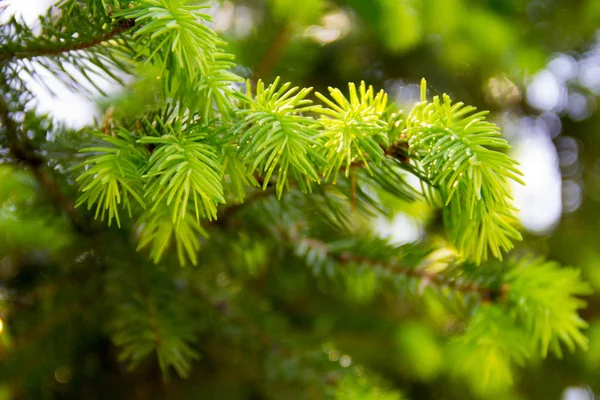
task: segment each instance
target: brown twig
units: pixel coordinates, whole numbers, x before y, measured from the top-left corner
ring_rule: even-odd
[[[267,51],[261,60],[260,60],[255,69],[255,75],[259,78],[266,79],[272,71],[281,57],[290,38],[290,34],[288,26],[284,25],[275,37]]]

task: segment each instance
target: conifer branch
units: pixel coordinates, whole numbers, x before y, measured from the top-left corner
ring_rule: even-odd
[[[336,264],[341,266],[356,265],[366,266],[370,268],[380,268],[389,272],[394,275],[401,275],[407,278],[414,278],[419,280],[421,289],[431,284],[440,287],[446,287],[454,291],[464,294],[475,294],[484,302],[495,302],[501,299],[505,299],[509,289],[509,285],[502,285],[498,287],[488,286],[479,283],[461,280],[438,273],[434,273],[422,268],[403,265],[396,259],[392,257],[385,259],[377,259],[355,253],[350,250],[336,251],[327,243],[319,239],[313,238],[300,237],[297,233],[288,232],[288,242],[296,246],[301,243],[301,247],[305,247],[317,249],[321,256],[333,260]]]
[[[356,255],[349,252],[343,252],[332,256],[340,265],[356,264],[382,268],[396,274],[400,274],[410,278],[418,278],[422,283],[421,289],[430,284],[440,287],[445,287],[464,294],[476,294],[483,302],[494,302],[505,297],[509,288],[506,284],[498,288],[484,286],[476,283],[459,281],[455,279],[443,276],[442,274],[432,273],[428,271],[405,267],[403,267],[393,260],[384,261],[376,260]],[[306,239],[310,241],[315,239]],[[322,242],[321,245],[326,245]]]
[[[34,59],[38,57],[49,57],[58,56],[63,54],[81,50],[87,50],[114,39],[130,29],[129,23],[126,20],[122,26],[118,26],[109,31],[104,33],[97,37],[87,41],[81,42],[74,41],[65,45],[60,44],[55,47],[38,46],[34,45],[18,50],[0,52],[0,63],[9,62],[15,60],[30,59]]]

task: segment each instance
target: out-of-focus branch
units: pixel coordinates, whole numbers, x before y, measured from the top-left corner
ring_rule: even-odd
[[[403,275],[408,277],[420,279],[424,285],[432,284],[439,287],[447,287],[455,291],[463,293],[473,293],[477,295],[484,301],[493,301],[503,297],[507,287],[493,288],[479,285],[474,283],[462,282],[455,279],[450,279],[445,276],[420,269],[404,268],[392,260],[385,261],[375,260],[355,255],[349,252],[345,252],[337,254],[333,257],[339,264],[343,265],[351,263],[360,264],[370,266],[377,266],[395,273]]]
[[[350,251],[337,252],[331,252],[329,246],[322,241],[314,238],[299,237],[294,233],[286,233],[290,243],[295,244],[302,242],[307,244],[311,247],[318,248],[321,252],[341,266],[353,264],[382,268],[389,271],[394,274],[402,275],[408,277],[418,279],[422,282],[422,287],[429,285],[433,285],[439,287],[446,287],[457,292],[466,294],[471,293],[477,295],[483,302],[493,302],[505,298],[508,288],[505,284],[497,288],[480,285],[472,282],[461,281],[438,273],[416,268],[410,268],[400,265],[397,261],[392,259],[386,260],[373,259],[363,256],[355,254]]]
[[[84,225],[81,216],[75,209],[73,201],[62,192],[51,173],[45,168],[45,161],[35,150],[28,138],[20,135],[16,121],[11,117],[9,107],[4,97],[0,97],[0,122],[3,128],[2,132],[5,136],[6,141],[11,155],[15,160],[27,166],[37,180],[43,190],[44,194],[50,198],[54,203],[58,207],[67,215],[75,229],[80,230],[84,230]]]

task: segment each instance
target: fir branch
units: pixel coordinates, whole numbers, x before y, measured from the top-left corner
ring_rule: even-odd
[[[75,91],[92,94],[94,89],[100,93],[105,94],[98,83],[98,77],[112,80],[120,85],[124,85],[123,75],[130,72],[132,54],[129,41],[124,33],[132,28],[132,22],[126,19],[116,20],[107,14],[99,16],[94,10],[98,11],[95,3],[88,4],[78,1],[63,1],[55,7],[51,7],[46,14],[40,16],[35,30],[14,16],[5,24],[0,26],[0,66],[1,70],[15,69],[19,72],[15,79],[22,81],[25,75],[29,75],[51,92],[40,75],[40,68],[45,69],[60,78],[66,86]],[[87,81],[88,85],[83,85],[83,81]]]
[[[572,352],[577,348],[587,349],[588,340],[581,330],[588,327],[588,323],[578,315],[578,311],[588,304],[579,297],[588,295],[592,293],[590,285],[582,280],[578,269],[562,268],[557,263],[538,258],[529,257],[516,261],[514,267],[507,275],[506,280],[511,286],[511,290],[508,296],[508,300],[514,309],[514,317],[523,323],[530,335],[535,341],[536,350],[545,358],[549,350],[561,359],[563,354],[562,345]]]
[[[277,175],[277,194],[280,198],[283,190],[288,184],[288,176],[293,177],[303,191],[310,192],[311,182],[320,182],[319,168],[327,163],[319,153],[320,144],[317,138],[319,133],[314,119],[303,115],[303,113],[313,111],[312,101],[306,98],[312,89],[293,87],[288,82],[278,87],[279,77],[271,84],[265,88],[264,82],[258,81],[256,89],[256,96],[252,95],[249,84],[245,99],[249,109],[239,110],[239,115],[244,118],[234,126],[234,135],[239,136],[237,153],[251,164],[249,172],[257,171],[264,176],[263,189],[268,184],[271,176]]]
[[[184,84],[192,84],[200,75],[206,75],[219,43],[217,36],[209,27],[199,22],[212,20],[211,16],[200,12],[208,6],[185,5],[179,0],[139,0],[135,5],[116,11],[115,16],[129,20],[135,20],[135,24],[133,36],[138,58],[144,59],[160,68],[164,84],[163,89],[165,94],[170,92],[175,78]]]
[[[155,263],[159,263],[164,253],[169,246],[171,241],[175,241],[179,261],[182,266],[186,264],[187,258],[196,266],[198,259],[198,250],[200,249],[199,236],[207,236],[204,229],[193,216],[189,213],[182,217],[176,222],[173,221],[173,207],[168,205],[163,202],[156,203],[161,206],[154,210],[146,210],[139,218],[138,222],[141,230],[137,250],[150,246],[150,255]]]
[[[173,204],[173,222],[176,226],[186,216],[188,205],[193,204],[197,221],[203,216],[211,220],[217,217],[217,205],[225,202],[221,181],[222,167],[219,163],[215,148],[205,141],[206,131],[200,129],[180,130],[167,126],[170,133],[159,138],[153,137],[143,137],[138,143],[155,145],[156,147],[148,161],[148,169],[144,177],[148,179],[146,187],[146,196],[156,203],[153,210],[165,199],[167,207]]]
[[[345,97],[339,89],[329,88],[329,92],[332,100],[319,93],[315,95],[329,107],[316,109],[321,115],[320,121],[324,129],[320,135],[324,141],[325,156],[329,164],[325,172],[328,179],[333,171],[333,180],[335,184],[339,170],[345,165],[344,173],[348,178],[350,168],[353,163],[360,162],[370,172],[369,160],[372,164],[379,162],[389,147],[389,140],[387,135],[388,125],[381,118],[387,104],[387,96],[382,90],[376,95],[372,86],[367,87],[362,81],[357,91],[356,84],[349,83],[349,100]]]
[[[141,300],[142,306],[147,313],[147,324],[152,334],[152,341],[154,342],[154,346],[158,349],[164,345],[164,339],[160,330],[157,315],[156,305],[155,305],[152,297],[149,292],[148,282],[144,280],[139,266],[136,266],[134,275],[136,284]],[[159,362],[161,369],[164,373],[166,369],[164,362]]]
[[[404,265],[396,258],[379,259],[368,257],[349,250],[338,251],[329,244],[321,240],[315,238],[301,237],[294,233],[288,233],[288,241],[296,246],[316,249],[323,256],[333,260],[336,264],[341,266],[358,265],[366,266],[370,268],[380,268],[394,275],[401,275],[407,278],[414,278],[420,281],[419,289],[423,290],[427,285],[433,285],[439,287],[445,287],[457,292],[464,294],[474,294],[485,302],[494,302],[506,298],[509,289],[508,285],[502,285],[498,287],[488,286],[472,281],[460,280],[455,277],[433,272],[423,268],[415,267]]]
[[[456,292],[467,294],[476,294],[483,302],[494,302],[505,297],[509,288],[506,284],[499,287],[489,287],[474,282],[460,281],[452,277],[445,276],[439,273],[433,273],[427,270],[404,267],[395,260],[390,260],[384,261],[372,259],[347,252],[332,255],[339,265],[357,264],[380,268],[387,270],[395,274],[403,275],[409,278],[415,278],[421,281],[420,289],[432,284],[439,287],[446,287]],[[320,245],[326,245],[321,242]],[[313,239],[304,239],[307,240],[315,240]]]
[[[96,219],[100,213],[102,220],[108,211],[108,226],[115,217],[119,228],[121,225],[118,210],[119,205],[128,210],[131,217],[133,198],[142,208],[146,207],[143,199],[142,180],[142,175],[148,156],[147,150],[135,146],[135,138],[126,129],[120,128],[115,137],[96,132],[96,136],[102,140],[102,144],[97,146],[85,148],[79,151],[95,154],[78,167],[85,167],[84,171],[76,180],[82,183],[80,189],[82,193],[77,201],[76,206],[86,203],[89,210],[96,203]]]
[[[513,383],[513,371],[515,366],[523,366],[526,360],[531,359],[532,353],[527,338],[526,332],[518,326],[502,308],[491,304],[486,304],[477,309],[466,330],[451,341],[450,353],[456,361],[456,365],[452,373],[466,377],[468,383],[476,393],[483,395],[491,392],[504,390]]]
[[[85,50],[101,45],[106,42],[114,39],[131,29],[127,21],[121,26],[116,26],[111,30],[89,40],[81,42],[74,41],[63,46],[49,47],[34,45],[30,45],[19,50],[7,51],[0,51],[0,63],[8,62],[16,60],[29,59],[34,59],[38,57],[52,57],[76,51]]]
[[[409,154],[414,157],[417,165],[435,186],[444,206],[445,223],[450,238],[463,254],[479,263],[487,259],[489,250],[497,259],[502,259],[502,252],[514,248],[513,241],[521,240],[521,234],[513,227],[514,211],[508,181],[512,180],[522,184],[518,163],[500,150],[511,148],[506,140],[502,138],[496,125],[486,120],[487,111],[474,113],[477,108],[454,102],[445,94],[440,98],[436,95],[430,103],[426,98],[426,84],[423,79],[421,87],[421,102],[414,107],[405,123],[404,133],[409,139]]]
[[[114,268],[107,274],[105,283],[107,295],[110,300],[116,302],[111,320],[113,342],[120,347],[120,361],[127,361],[131,370],[150,358],[156,358],[164,379],[168,380],[168,373],[171,366],[180,377],[187,377],[190,370],[192,361],[199,357],[194,345],[196,340],[194,324],[189,324],[190,312],[185,295],[176,288],[172,275],[142,262],[127,268],[123,265]]]
[[[105,144],[84,149],[96,154],[83,162],[87,169],[79,176],[83,193],[78,200],[118,221],[118,207],[132,208],[140,248],[147,246],[154,262],[168,264],[167,246],[174,245],[180,263],[202,263],[202,268],[182,270],[156,267],[130,252],[127,239],[94,236],[94,249],[103,249],[97,263],[117,266],[102,274],[109,314],[98,319],[96,329],[109,321],[114,342],[121,347],[121,358],[133,367],[156,357],[163,373],[172,367],[183,377],[190,373],[205,320],[211,324],[213,315],[197,317],[206,310],[189,298],[209,287],[205,302],[215,306],[225,318],[218,320],[219,327],[231,322],[238,342],[261,342],[260,355],[285,357],[296,348],[278,350],[289,341],[296,347],[307,334],[305,329],[296,337],[291,328],[295,318],[282,318],[267,307],[290,287],[303,290],[297,279],[277,288],[290,271],[277,270],[277,281],[264,274],[258,282],[213,285],[206,273],[224,274],[223,268],[253,267],[254,277],[262,274],[273,253],[289,256],[291,247],[317,275],[325,268],[352,292],[352,286],[376,288],[380,279],[398,291],[456,301],[475,313],[464,331],[458,335],[459,356],[452,368],[470,379],[481,375],[480,388],[487,388],[495,373],[502,385],[512,382],[512,368],[535,355],[586,347],[585,322],[578,314],[590,289],[581,280],[578,272],[544,261],[527,259],[475,268],[490,253],[499,259],[521,236],[512,226],[513,211],[508,182],[520,180],[516,162],[503,152],[509,146],[496,127],[473,109],[444,96],[427,101],[424,95],[405,120],[386,107],[387,95],[363,84],[358,88],[351,83],[349,97],[332,88],[329,97],[318,95],[324,106],[313,106],[309,90],[274,83],[267,87],[259,80],[255,93],[240,94],[232,56],[222,53],[219,37],[201,22],[211,18],[182,0],[137,0],[128,8],[124,0],[65,0],[59,7],[60,15],[49,13],[41,20],[42,36],[29,35],[31,29],[15,24],[0,27],[0,71],[7,76],[0,84],[0,141],[10,157],[32,171],[42,189],[69,217],[77,228],[79,216],[51,173],[52,160],[38,140],[47,130],[40,120],[21,119],[26,93],[18,72],[35,73],[38,65],[72,78],[65,66],[93,82],[89,74],[117,76],[137,59],[155,65],[156,77],[164,83],[165,119],[146,114],[129,128],[116,122],[103,137]],[[398,247],[379,237],[361,234],[361,210],[386,211],[376,195],[391,193],[396,199],[413,200],[418,197],[403,179],[400,168],[414,173],[426,187],[422,194],[444,208],[448,235],[467,261],[452,249],[448,256],[427,241]],[[79,320],[79,305],[62,307],[65,302],[45,301],[66,284],[57,274],[51,280],[55,286],[32,297],[34,311],[58,310],[52,324]],[[205,227],[228,225],[234,218],[244,224],[232,243],[233,229],[217,233],[199,254]],[[290,37],[285,30],[263,66],[268,71]],[[349,398],[362,390],[350,384],[342,386],[336,397]],[[313,332],[335,331],[321,323],[321,309],[317,308]],[[81,262],[82,256],[64,256],[69,269]],[[86,295],[82,304],[98,295],[78,287]],[[266,295],[249,298],[253,286]],[[304,196],[315,184],[315,195]],[[18,342],[17,350],[24,351],[24,342]],[[234,304],[226,312],[221,304]],[[261,184],[262,190],[248,189]]]

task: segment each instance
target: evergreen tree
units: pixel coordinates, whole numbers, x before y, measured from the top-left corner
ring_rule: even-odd
[[[507,154],[508,143],[485,112],[444,95],[432,95],[423,79],[419,101],[402,110],[382,91],[361,81],[319,92],[277,79],[265,81],[238,68],[225,40],[211,29],[210,9],[178,0],[63,0],[41,17],[34,28],[12,15],[0,27],[0,176],[0,226],[3,273],[1,375],[7,398],[61,398],[376,399],[418,398],[420,391],[445,398],[508,398],[517,395],[520,371],[587,347],[586,322],[579,314],[591,289],[577,269],[564,267],[515,244],[522,240],[509,185],[522,182],[518,163]],[[40,78],[42,68],[83,94],[102,89],[98,80],[109,79],[125,88],[96,126],[74,131],[37,112],[26,78]],[[392,218],[399,212],[425,215],[426,234],[416,243],[400,245],[380,236],[372,221]],[[274,12],[286,13],[285,1]]]

